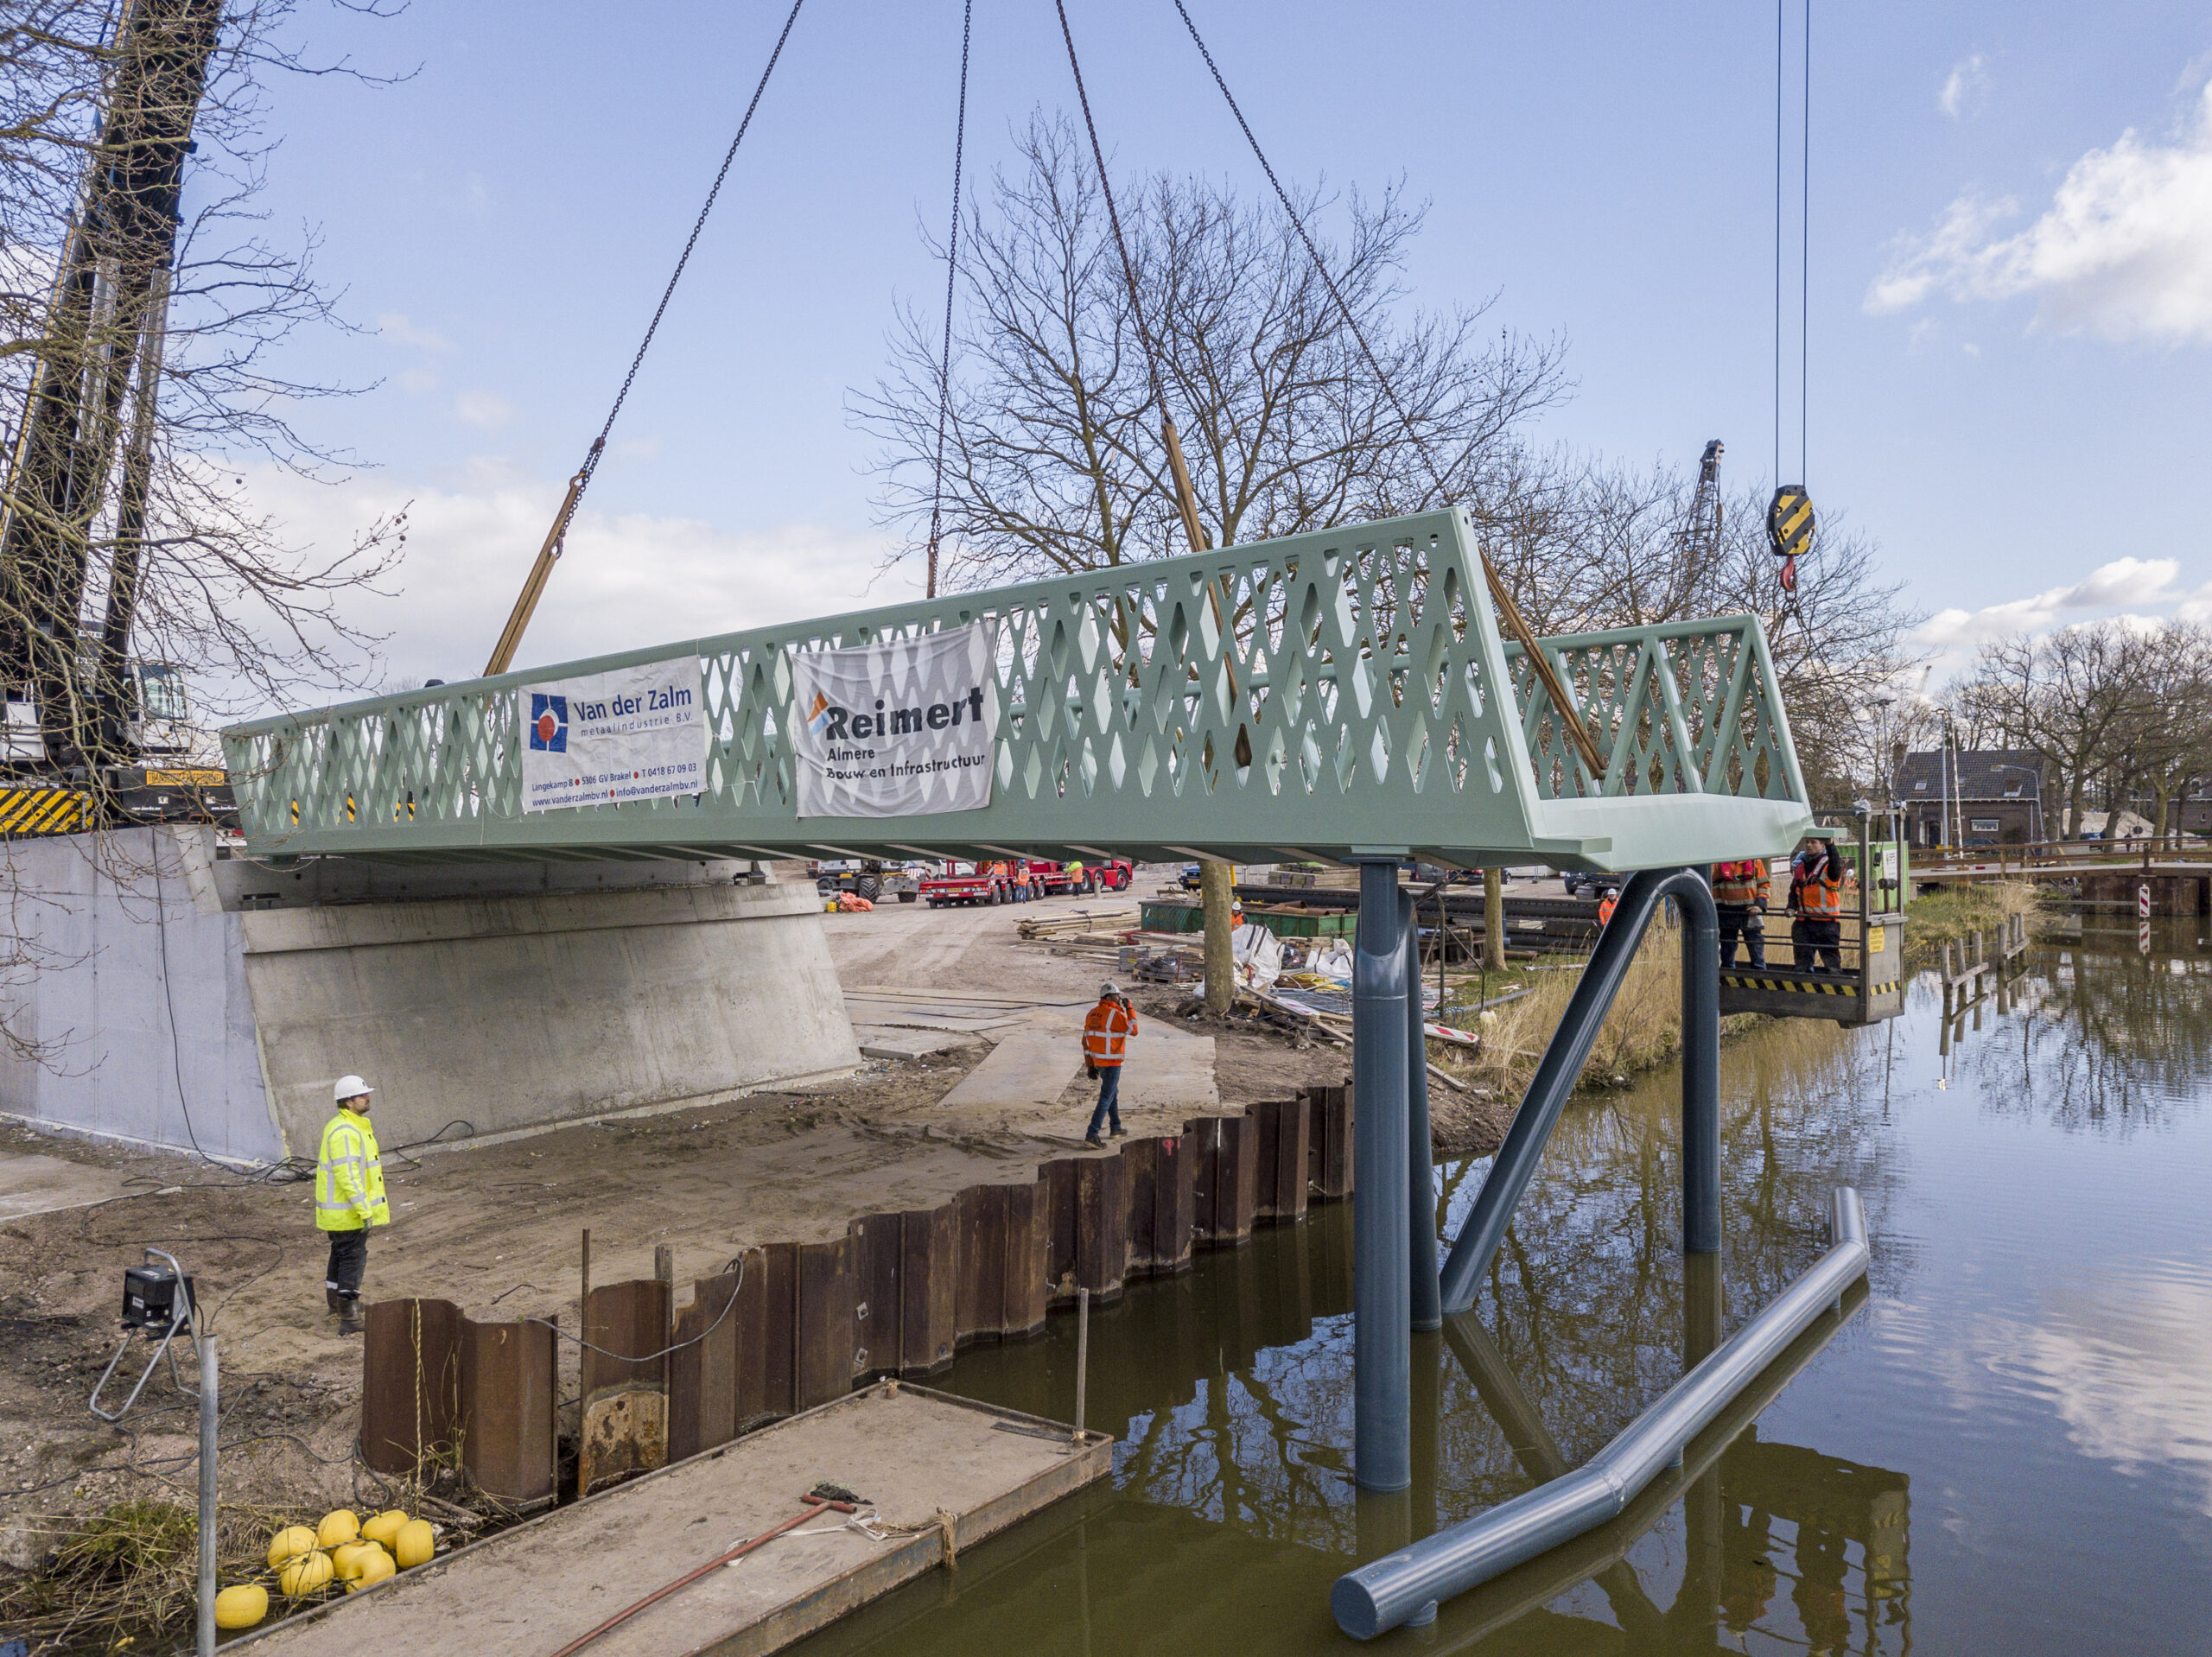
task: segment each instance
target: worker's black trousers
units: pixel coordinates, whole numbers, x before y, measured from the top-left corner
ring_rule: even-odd
[[[1796,967],[1799,971],[1842,973],[1840,920],[1799,917],[1793,923],[1793,941]]]
[[[367,1257],[367,1229],[365,1226],[346,1230],[334,1230],[329,1233],[330,1250],[326,1285],[347,1300],[358,1300],[365,1273]]]
[[[1739,936],[1748,955],[1749,965],[1755,969],[1765,968],[1764,924],[1758,911],[1749,907],[1719,905],[1716,906],[1718,922],[1719,963],[1724,971],[1735,966]]]

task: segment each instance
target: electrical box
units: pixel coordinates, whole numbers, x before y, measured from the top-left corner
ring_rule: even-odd
[[[160,1330],[190,1320],[193,1300],[193,1280],[166,1267],[152,1265],[126,1268],[121,1323],[125,1329],[142,1328]]]

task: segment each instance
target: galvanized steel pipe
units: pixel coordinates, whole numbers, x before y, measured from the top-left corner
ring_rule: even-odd
[[[1410,1484],[1410,1330],[1408,1169],[1407,1007],[1408,980],[1395,855],[1360,862],[1361,895],[1354,955],[1354,1166],[1370,1172],[1356,1179],[1354,1195],[1355,1477],[1359,1488],[1376,1491],[1402,1490]]]
[[[1338,1578],[1332,1591],[1332,1609],[1344,1631],[1363,1640],[1400,1625],[1433,1602],[1442,1602],[1618,1516],[1651,1480],[1675,1462],[1688,1442],[1726,1409],[1732,1400],[1867,1270],[1872,1257],[1859,1195],[1847,1186],[1833,1196],[1833,1246],[1809,1270],[1582,1468],[1467,1521]]]
[[[1410,1328],[1418,1330],[1435,1330],[1442,1326],[1436,1205],[1429,1103],[1425,1008],[1421,987],[1418,918],[1411,892],[1400,893],[1400,918],[1404,930],[1407,967],[1407,1070]]]
[[[1546,1051],[1473,1206],[1441,1268],[1441,1306],[1447,1315],[1467,1311],[1540,1159],[1544,1146],[1573,1089],[1646,930],[1662,899],[1672,895],[1684,905],[1684,1106],[1700,1119],[1685,1127],[1686,1182],[1694,1173],[1698,1185],[1685,1209],[1685,1241],[1694,1250],[1719,1247],[1717,912],[1704,874],[1690,868],[1643,870],[1630,876]],[[1690,1060],[1691,1053],[1712,1048],[1710,1066]]]

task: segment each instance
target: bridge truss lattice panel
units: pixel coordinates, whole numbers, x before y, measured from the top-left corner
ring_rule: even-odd
[[[1811,820],[1765,638],[1756,617],[1737,616],[1542,640],[1579,709],[1563,715],[1519,647],[1502,644],[1468,519],[1448,511],[559,664],[256,721],[225,732],[226,756],[250,849],[257,855],[340,854],[410,861],[481,857],[1220,855],[1247,861],[1402,850],[1466,867],[1531,862],[1622,870],[1786,852]],[[981,621],[996,624],[995,772],[990,804],[970,811],[880,820],[798,816],[791,662],[797,653],[890,640]],[[712,732],[706,790],[695,797],[524,814],[520,778],[523,688],[687,655],[699,658]],[[1588,771],[1562,721],[1581,717],[1605,765]]]

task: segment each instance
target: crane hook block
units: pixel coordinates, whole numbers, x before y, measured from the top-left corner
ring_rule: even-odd
[[[1775,492],[1766,515],[1766,528],[1774,556],[1786,563],[1812,551],[1816,528],[1814,507],[1802,483],[1781,486]]]

